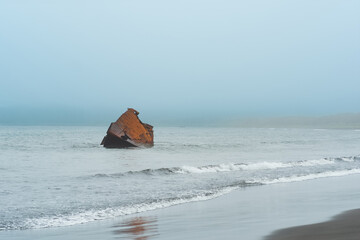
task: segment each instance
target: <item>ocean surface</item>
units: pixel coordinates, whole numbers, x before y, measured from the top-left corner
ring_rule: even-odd
[[[230,128],[174,128],[154,127],[155,143],[154,148],[104,149],[100,144],[108,126],[98,127],[69,127],[35,126],[17,127],[0,126],[0,231],[6,231],[62,227],[87,223],[197,201],[210,200],[238,189],[282,183],[290,183],[328,177],[332,178],[360,173],[360,130],[293,129],[252,129]]]

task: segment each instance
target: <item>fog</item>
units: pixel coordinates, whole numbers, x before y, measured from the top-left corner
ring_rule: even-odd
[[[169,1],[162,0],[148,1],[143,0],[133,1],[66,1],[31,1],[5,0],[0,3],[0,124],[106,124],[116,118],[129,107],[137,108],[142,119],[151,123],[169,125],[173,124],[186,125],[230,121],[240,118],[268,118],[290,116],[320,116],[360,112],[360,43],[360,1],[307,0],[303,1],[270,1],[266,0],[246,1],[225,0]]]

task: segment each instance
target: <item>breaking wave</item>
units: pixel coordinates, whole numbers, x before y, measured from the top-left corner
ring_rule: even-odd
[[[272,170],[276,169],[287,168],[304,167],[308,167],[346,163],[360,161],[360,156],[354,156],[350,157],[328,158],[313,160],[309,160],[290,162],[268,162],[248,163],[250,164],[242,163],[230,163],[214,165],[209,165],[196,167],[194,166],[187,166],[167,168],[151,169],[147,169],[139,171],[131,171],[122,173],[106,174],[99,173],[91,176],[92,177],[112,177],[114,178],[132,175],[157,175],[180,174],[191,174],[214,173],[220,172],[241,171]]]
[[[80,212],[75,212],[68,214],[59,214],[54,216],[50,216],[38,218],[31,218],[27,219],[21,224],[10,223],[5,226],[0,226],[0,230],[11,230],[34,229],[54,227],[61,227],[92,222],[97,220],[101,220],[132,214],[168,207],[185,203],[208,200],[213,199],[230,192],[242,186],[229,186],[219,189],[205,192],[197,195],[158,200],[154,200],[146,203],[142,203],[125,206],[102,208],[104,209],[92,209]]]
[[[294,175],[272,179],[263,178],[255,179],[248,181],[236,181],[230,184],[223,186],[219,186],[212,190],[208,190],[192,195],[185,195],[178,197],[156,200],[151,200],[147,202],[134,204],[125,206],[118,206],[86,210],[84,211],[73,212],[66,214],[58,214],[53,216],[49,216],[37,218],[29,218],[20,223],[13,222],[0,226],[0,230],[13,230],[34,229],[69,226],[91,222],[98,220],[103,220],[116,217],[138,213],[148,211],[165,208],[176,205],[193,202],[210,200],[229,193],[237,189],[246,187],[282,183],[286,183],[303,181],[328,177],[337,177],[360,173],[360,168],[356,168],[356,169],[333,171],[300,175]],[[312,164],[323,164],[326,162],[312,162]],[[275,165],[270,165],[271,169],[275,167]],[[340,159],[333,160],[338,161],[344,161]],[[305,162],[306,166],[311,163]],[[278,167],[285,167],[280,165]],[[346,159],[347,162],[350,159]]]
[[[195,187],[189,187],[186,185],[177,189],[169,189],[164,188],[166,194],[159,196],[149,194],[149,198],[138,199],[137,202],[130,201],[120,202],[116,200],[100,206],[95,207],[90,204],[79,207],[59,209],[57,213],[51,213],[47,215],[26,217],[19,221],[5,221],[0,224],[0,230],[18,230],[68,226],[106,219],[168,207],[175,205],[192,202],[210,200],[228,193],[240,188],[270,184],[297,182],[302,181],[328,177],[336,177],[354,174],[360,174],[360,156],[353,157],[327,158],[312,160],[289,162],[263,162],[244,164],[246,163],[233,163],[195,167],[191,166],[186,166],[169,168],[147,169],[140,171],[132,171],[114,174],[96,174],[89,177],[94,178],[115,178],[129,176],[146,176],[135,180],[148,181],[146,177],[155,175],[160,176],[172,181],[180,181],[186,178]],[[225,174],[213,175],[220,172],[229,172]],[[116,178],[108,183],[119,182]],[[229,177],[228,174],[235,174],[236,176]],[[169,175],[176,178],[171,178]],[[104,179],[107,181],[111,179]]]
[[[261,179],[257,180],[263,184],[287,183],[292,182],[296,182],[309,180],[321,178],[332,177],[337,177],[350,175],[355,174],[359,174],[360,172],[360,168],[356,168],[358,169],[341,170],[337,171],[329,171],[304,175],[295,175],[288,177],[282,177],[270,180],[264,180],[266,179],[260,180]]]

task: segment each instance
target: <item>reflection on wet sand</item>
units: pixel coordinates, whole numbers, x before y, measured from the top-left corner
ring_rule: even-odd
[[[146,240],[157,235],[158,235],[157,230],[157,223],[156,225],[157,219],[154,217],[133,217],[133,218],[126,220],[118,225],[112,226],[117,229],[112,232],[120,238],[128,239],[141,240]]]

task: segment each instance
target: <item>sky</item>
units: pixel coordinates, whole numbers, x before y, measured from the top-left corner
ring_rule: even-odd
[[[360,112],[360,0],[304,0],[300,1],[276,0],[109,0],[105,1],[83,0],[37,0],[33,1],[1,0],[0,5],[0,124],[63,124],[82,123],[101,124],[113,121],[130,106],[140,111],[140,118],[155,123],[183,122],[187,123],[228,118],[288,116],[316,116]]]

